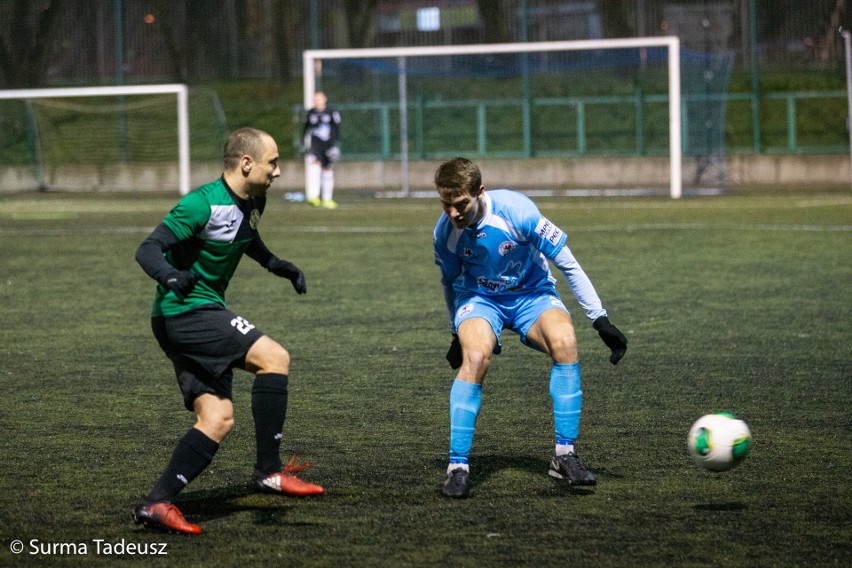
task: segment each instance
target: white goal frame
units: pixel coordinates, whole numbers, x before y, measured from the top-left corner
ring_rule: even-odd
[[[303,52],[304,106],[305,111],[313,106],[313,96],[316,89],[316,71],[321,68],[319,62],[327,59],[384,58],[399,58],[441,55],[491,54],[525,53],[547,51],[595,50],[618,48],[633,48],[666,47],[668,52],[668,73],[670,180],[670,194],[672,198],[680,198],[682,193],[682,141],[681,108],[680,41],[677,36],[651,37],[548,42],[458,45],[384,48],[307,50]],[[407,152],[405,147],[401,150],[403,183],[407,187]],[[405,88],[400,80],[401,99]],[[403,146],[407,145],[407,136],[402,141]]]
[[[0,90],[0,100],[25,100],[43,98],[82,97],[140,95],[163,94],[175,94],[177,99],[177,125],[179,180],[179,190],[181,195],[187,195],[190,190],[190,161],[188,99],[188,87],[184,84],[161,84],[159,85],[148,85],[93,87],[32,89]]]

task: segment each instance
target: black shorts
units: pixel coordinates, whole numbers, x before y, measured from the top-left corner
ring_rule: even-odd
[[[333,162],[328,155],[328,151],[336,144],[331,140],[323,140],[313,136],[311,138],[310,153],[320,162],[322,169],[329,169],[333,167]]]
[[[244,368],[246,355],[253,344],[264,334],[246,320],[221,306],[212,305],[174,316],[152,317],[152,330],[161,348],[173,363],[186,408],[192,411],[194,400],[203,393],[210,393],[232,401],[233,368]]]

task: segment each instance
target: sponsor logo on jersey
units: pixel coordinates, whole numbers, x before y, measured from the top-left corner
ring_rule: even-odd
[[[481,232],[477,234],[476,234],[474,238],[479,239],[481,239],[486,238],[487,234],[486,232]]]
[[[542,240],[549,242],[554,245],[558,244],[563,232],[555,225],[546,218],[542,217],[536,228],[537,233]]]
[[[256,209],[252,209],[250,214],[250,218],[249,223],[252,230],[256,230],[260,219],[260,211]]]
[[[505,256],[511,252],[516,248],[516,243],[509,241],[505,241],[500,244],[498,249],[501,256]]]
[[[495,292],[504,289],[508,287],[510,283],[505,281],[488,279],[480,276],[477,280],[477,285],[481,288],[491,292]]]
[[[502,272],[495,278],[488,278],[484,276],[477,277],[477,285],[481,288],[491,292],[495,292],[503,290],[516,291],[521,289],[517,284],[522,281],[525,274],[523,261],[509,261]]]
[[[457,313],[457,317],[461,318],[468,314],[472,312],[474,308],[474,304],[472,303],[468,303],[460,308]]]

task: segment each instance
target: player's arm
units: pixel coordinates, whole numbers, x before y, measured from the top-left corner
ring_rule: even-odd
[[[574,257],[566,243],[567,239],[566,233],[551,221],[542,215],[532,201],[525,197],[519,197],[515,212],[516,218],[512,220],[523,236],[529,240],[537,250],[553,262],[565,278],[578,302],[592,321],[607,314],[590,280]]]
[[[445,239],[439,236],[441,232],[439,223],[433,236],[434,260],[440,271],[440,280],[445,301],[451,325],[452,325],[455,309],[455,291],[453,285],[454,281],[458,278],[462,270],[462,264],[460,258],[447,248]]]
[[[567,236],[561,229],[542,215],[531,201],[521,197],[519,211],[520,218],[517,226],[522,227],[522,232],[562,273],[578,302],[592,321],[601,338],[611,350],[610,362],[616,365],[624,355],[627,347],[627,339],[615,326],[610,323],[601,301],[590,280],[577,261],[566,244]]]
[[[310,120],[311,113],[310,109],[305,115],[302,132],[302,141],[299,150],[302,154],[306,154],[310,152],[311,146],[311,136],[312,126]]]
[[[440,244],[442,240],[438,238],[437,228],[434,240],[435,258],[435,263],[439,266],[441,278],[441,285],[450,323],[450,329],[454,331],[453,326],[456,294],[452,283],[461,275],[461,260]],[[462,363],[462,351],[458,335],[453,331],[451,345],[447,353],[446,358],[452,369],[458,369]]]
[[[165,223],[161,223],[154,230],[138,247],[135,256],[136,260],[147,274],[161,285],[174,293],[179,300],[183,301],[193,288],[198,280],[198,275],[190,271],[180,270],[169,263],[165,258],[164,253],[179,243],[180,239]]]
[[[338,111],[332,110],[331,112],[332,116],[331,127],[331,138],[333,145],[337,146],[340,142],[341,138],[341,132],[340,127],[341,121],[341,117]]]
[[[306,112],[303,124],[303,137],[307,136],[312,127],[310,119],[312,113],[310,109]]]
[[[291,281],[295,289],[298,294],[305,294],[307,290],[305,276],[303,272],[294,264],[288,261],[280,259],[273,255],[257,233],[247,249],[245,254],[257,262],[263,267],[277,276],[285,278]]]
[[[462,363],[462,350],[458,334],[454,332],[452,335],[451,345],[445,357],[449,363],[452,369],[459,369]],[[450,328],[453,329],[453,318],[455,294],[451,283],[447,283],[442,279],[442,287],[443,293],[448,310],[450,319]]]
[[[585,312],[588,318],[593,321],[602,316],[608,316],[592,283],[566,244],[552,260],[557,269],[563,274],[576,299]]]
[[[624,355],[627,347],[627,339],[618,328],[611,323],[599,297],[590,280],[566,244],[560,250],[552,260],[554,264],[563,274],[580,306],[585,310],[586,314],[593,322],[593,326],[598,332],[601,338],[611,350],[610,362],[616,365]]]

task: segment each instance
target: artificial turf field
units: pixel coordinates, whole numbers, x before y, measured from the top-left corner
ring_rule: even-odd
[[[431,232],[440,209],[437,200],[377,200],[340,196],[340,208],[332,212],[284,202],[273,188],[260,231],[273,252],[298,264],[307,274],[308,295],[297,296],[290,285],[245,259],[228,290],[229,306],[287,347],[292,357],[289,407],[283,449],[315,464],[302,478],[326,486],[326,496],[302,499],[256,494],[249,483],[255,451],[250,406],[250,374],[235,376],[236,427],[209,468],[180,495],[177,504],[205,532],[197,537],[160,534],[131,525],[130,508],[149,488],[193,418],[184,410],[170,365],[157,346],[147,323],[154,284],[133,261],[136,247],[179,198],[175,195],[16,194],[0,196],[0,386],[0,565],[391,566],[851,566],[852,550],[852,196],[848,191],[670,198],[537,198],[541,211],[569,233],[569,244],[594,283],[613,321],[630,339],[628,354],[617,368],[560,276],[559,287],[577,322],[585,393],[579,452],[600,483],[592,490],[572,490],[546,474],[553,443],[548,360],[506,333],[485,385],[472,456],[472,498],[453,502],[440,497],[448,443],[448,396],[453,375],[444,358],[450,335],[431,249]],[[738,468],[720,475],[701,471],[688,458],[684,438],[693,420],[712,411],[730,411],[747,420],[753,434],[752,453]],[[106,553],[153,543],[165,544],[166,557]]]

